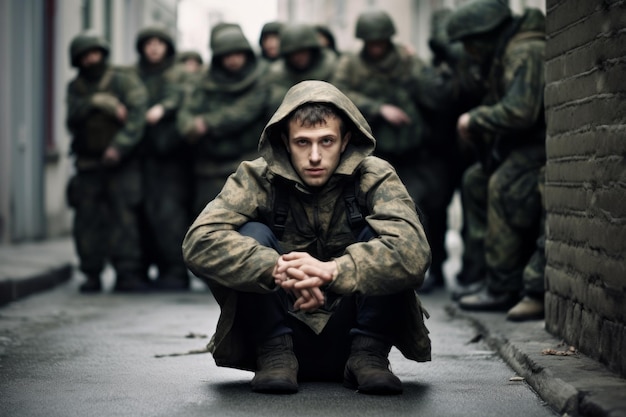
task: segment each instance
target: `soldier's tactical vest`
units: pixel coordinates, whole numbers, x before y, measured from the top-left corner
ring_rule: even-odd
[[[72,143],[72,150],[77,156],[94,157],[98,157],[102,156],[107,147],[111,145],[114,137],[123,125],[121,121],[113,115],[99,109],[95,109],[88,114],[83,122]],[[97,86],[96,91],[89,93],[83,79],[77,80],[77,86],[80,92],[84,94],[89,94],[89,97],[96,93],[106,93],[110,94],[109,89],[111,83],[114,76],[114,70],[109,68],[104,74]]]

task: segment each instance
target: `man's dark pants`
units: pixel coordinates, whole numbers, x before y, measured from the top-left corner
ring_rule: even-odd
[[[355,294],[341,297],[333,292],[326,292],[326,307],[341,298],[328,323],[320,333],[316,334],[308,325],[288,312],[293,309],[294,297],[281,290],[268,294],[240,293],[236,320],[245,326],[250,337],[250,342],[258,345],[268,339],[286,334],[292,334],[294,349],[300,367],[299,378],[317,380],[342,380],[344,367],[350,353],[351,340],[353,335],[366,335],[393,344],[401,319],[402,294],[379,296],[366,296]],[[252,237],[265,246],[271,247],[282,253],[278,240],[269,227],[261,223],[251,222],[241,227],[239,231],[242,235]],[[358,241],[367,241],[376,236],[371,228],[367,225],[358,236]]]

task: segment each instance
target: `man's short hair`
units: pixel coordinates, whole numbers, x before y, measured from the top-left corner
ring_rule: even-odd
[[[289,124],[293,121],[300,121],[300,126],[307,127],[312,127],[320,125],[326,125],[326,121],[329,117],[338,118],[340,121],[340,131],[342,138],[348,130],[348,124],[346,121],[346,115],[334,105],[329,103],[308,102],[295,109],[285,120],[284,132],[288,135]]]

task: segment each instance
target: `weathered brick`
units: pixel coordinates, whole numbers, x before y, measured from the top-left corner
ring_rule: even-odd
[[[624,161],[623,157],[609,156],[611,157],[605,157],[585,159],[580,159],[580,157],[574,157],[570,159],[552,160],[546,168],[546,177],[548,181],[555,182],[567,181],[569,183],[587,183],[598,184],[609,183],[613,181],[624,181],[625,177],[624,172]]]
[[[626,93],[626,86],[623,82],[624,67],[626,60],[617,62],[615,57],[603,58],[599,65],[596,61],[598,56],[594,52],[593,56],[585,57],[579,56],[583,54],[570,55],[568,61],[587,63],[586,66],[593,65],[588,68],[573,69],[571,65],[567,65],[571,74],[560,75],[558,81],[547,82],[545,93],[545,105],[547,110],[572,101],[579,100],[598,94],[610,92],[615,93]],[[603,40],[602,45],[610,44],[615,54],[623,54],[623,50],[618,52],[613,43]],[[546,74],[550,73],[550,64],[546,64]],[[621,38],[620,42],[626,42],[626,33]],[[594,45],[584,49],[591,50]],[[621,65],[614,64],[614,62],[621,63]]]
[[[601,280],[610,290],[620,292],[626,294],[625,282],[624,278],[626,275],[626,263],[623,258],[621,259],[610,258],[595,250],[584,247],[572,245],[568,242],[557,241],[550,239],[546,239],[546,246],[547,256],[553,265],[560,265],[567,270],[571,269],[577,271],[583,276],[589,278],[589,281],[596,280]],[[586,291],[583,287],[580,291]],[[552,229],[549,233],[553,234]]]
[[[602,126],[590,126],[588,129],[579,131],[571,131],[556,135],[548,135],[546,142],[546,146],[548,161],[548,165],[555,159],[563,157],[574,156],[589,156],[593,155],[597,156],[624,155],[626,150],[626,141],[623,140],[626,133],[626,125],[604,125]]]
[[[624,336],[626,335],[626,328],[624,325],[608,320],[603,320],[600,336],[600,342],[598,348],[598,359],[605,364],[612,370],[619,373],[624,373],[626,370],[624,357],[626,357],[623,353],[626,349],[626,340]]]
[[[579,129],[586,126],[619,124],[623,123],[623,115],[626,114],[626,97],[622,94],[604,94],[589,97],[584,100],[569,103],[562,106],[553,108],[549,110],[549,123],[547,131],[549,135]]]
[[[597,350],[598,339],[597,338],[601,331],[601,321],[599,316],[595,313],[585,308],[581,309],[581,322],[579,323],[580,329],[580,335],[578,347],[582,352],[592,352]]]
[[[562,213],[585,212],[589,206],[590,196],[590,190],[583,189],[580,185],[574,186],[560,186],[555,184],[553,178],[545,187],[545,204],[546,210],[550,212],[548,215],[554,212]],[[551,166],[547,166],[546,173],[552,172]]]
[[[615,32],[610,36],[597,38],[587,44],[580,47],[574,52],[557,56],[546,61],[545,66],[546,85],[548,86],[575,78],[582,75],[605,72],[616,67],[619,73],[620,68],[623,64],[624,52],[618,47],[619,43],[623,41],[626,35],[622,32]]]
[[[584,0],[568,0],[561,2],[551,2],[547,1],[546,13],[547,15],[546,30],[549,34],[561,31],[566,27],[580,20],[582,17],[587,16],[593,13],[597,10],[597,5],[592,2]]]
[[[595,4],[589,6],[594,9],[587,13],[581,12],[586,8],[584,7],[577,11],[582,13],[576,16],[575,21],[571,22],[576,24],[566,25],[559,29],[555,30],[550,27],[547,28],[548,40],[546,47],[546,58],[548,61],[555,57],[570,53],[602,36],[610,37],[616,35],[618,31],[625,26],[626,18],[625,13],[619,13],[619,7],[614,7],[609,10],[605,10],[598,8]],[[594,28],[594,30],[580,30],[581,27]],[[584,0],[574,0],[586,3],[594,3]],[[547,21],[550,22],[550,16]]]

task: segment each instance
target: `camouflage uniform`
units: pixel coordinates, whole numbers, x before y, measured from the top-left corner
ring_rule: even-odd
[[[327,48],[322,48],[315,30],[312,26],[304,24],[287,25],[281,32],[281,45],[280,49],[281,59],[271,64],[267,78],[267,82],[270,86],[270,97],[268,107],[268,118],[277,110],[286,92],[294,85],[304,80],[312,80],[329,81],[335,69],[337,58],[335,54]],[[303,50],[310,50],[312,54],[312,60],[308,68],[302,70],[293,68],[287,59],[288,55]]]
[[[460,146],[456,131],[456,121],[462,113],[478,105],[483,93],[483,87],[479,77],[477,65],[464,50],[461,42],[450,42],[446,32],[446,26],[451,10],[443,9],[434,13],[431,19],[431,32],[429,43],[433,56],[432,63],[425,67],[419,80],[420,99],[420,109],[427,127],[421,161],[416,172],[425,188],[418,203],[426,218],[427,234],[431,247],[433,259],[426,281],[420,292],[425,293],[438,286],[444,286],[443,265],[447,256],[445,245],[445,238],[447,230],[447,210],[455,191],[460,188],[462,175],[466,168],[474,162],[475,158],[469,147]]]
[[[116,288],[122,290],[143,289],[140,282],[141,256],[137,211],[141,196],[141,180],[136,150],[143,132],[147,95],[142,83],[133,74],[106,65],[109,49],[105,40],[90,31],[76,36],[70,46],[71,65],[79,68],[78,76],[69,83],[67,91],[67,126],[72,135],[71,149],[74,155],[77,172],[68,185],[68,202],[75,210],[73,231],[81,269],[86,275],[92,291],[100,288],[99,276],[107,260],[111,261],[117,273]],[[85,53],[98,48],[103,52],[103,61],[99,65],[89,68],[80,68],[80,60]],[[121,162],[115,165],[104,165],[102,160],[105,150],[111,146],[116,148],[122,156]],[[126,122],[120,122],[116,115],[119,102],[127,108]]]
[[[136,46],[140,59],[134,70],[148,90],[148,108],[158,105],[163,106],[165,112],[162,118],[155,124],[146,124],[141,149],[142,176],[144,188],[144,196],[142,206],[142,237],[147,266],[154,263],[158,268],[159,274],[155,284],[159,288],[183,289],[188,287],[189,281],[180,246],[185,233],[190,223],[190,200],[192,172],[189,168],[189,152],[188,145],[178,133],[176,126],[176,115],[182,103],[185,78],[182,69],[175,66],[175,44],[167,30],[159,27],[148,27],[137,33]],[[158,38],[167,45],[167,51],[163,60],[155,64],[149,62],[144,56],[144,43],[151,38]]]
[[[390,162],[398,172],[413,199],[418,203],[423,199],[425,188],[416,172],[416,168],[427,159],[421,160],[420,153],[425,135],[423,119],[419,109],[419,78],[424,69],[424,63],[417,57],[408,53],[404,47],[391,43],[391,39],[395,32],[395,28],[389,16],[384,12],[373,11],[362,14],[357,21],[356,36],[365,41],[389,40],[391,48],[385,57],[375,62],[368,58],[364,47],[358,54],[350,53],[342,54],[331,82],[347,95],[356,105],[363,114],[371,127],[377,142],[376,155]],[[392,104],[403,110],[412,121],[407,125],[395,126],[385,120],[380,113],[381,105]]]
[[[221,310],[216,333],[208,345],[218,365],[251,370],[256,369],[254,346],[246,343],[245,326],[237,320],[238,300],[244,293],[273,294],[277,291],[271,271],[279,256],[279,252],[238,233],[239,228],[251,221],[271,225],[274,218],[274,200],[277,181],[288,184],[290,209],[280,243],[284,251],[306,251],[321,260],[334,259],[338,265],[338,275],[325,291],[329,298],[341,299],[356,294],[367,296],[400,294],[403,302],[398,304],[403,312],[393,324],[399,328],[392,341],[407,358],[418,361],[430,361],[430,341],[423,320],[421,304],[414,291],[421,283],[429,263],[430,251],[412,200],[392,167],[386,162],[370,155],[376,144],[367,123],[358,110],[341,92],[328,83],[317,81],[306,81],[295,86],[288,92],[283,103],[264,129],[259,145],[262,158],[242,163],[217,198],[210,203],[192,225],[184,241],[183,250],[188,265],[193,272],[210,283]],[[319,192],[312,193],[295,171],[281,137],[281,123],[296,108],[304,103],[317,101],[336,105],[346,116],[353,135],[335,172]],[[378,237],[358,244],[346,219],[346,209],[341,197],[343,185],[360,177],[359,202],[367,208],[366,222]],[[339,302],[310,312],[295,312],[295,318],[319,335],[333,316]]]
[[[268,93],[266,85],[261,81],[265,65],[259,62],[241,29],[234,24],[215,32],[211,39],[213,55],[210,67],[192,93],[188,95],[178,117],[177,123],[179,132],[193,142],[192,151],[194,159],[195,189],[193,212],[195,216],[218,194],[229,175],[233,173],[242,160],[253,159],[258,156],[257,149],[258,138],[266,121],[266,106]],[[237,74],[230,73],[221,65],[221,57],[232,52],[246,52],[247,61],[243,69]],[[198,138],[193,137],[194,117],[201,117],[208,129],[206,134]]]
[[[450,20],[447,30],[453,39],[473,42],[474,47],[490,60],[484,66],[488,89],[481,105],[470,111],[469,131],[481,162],[469,168],[463,179],[464,201],[468,224],[468,246],[476,248],[483,246],[489,294],[510,294],[507,304],[512,304],[518,297],[524,285],[522,277],[525,266],[536,247],[536,241],[541,232],[542,205],[538,186],[541,168],[545,165],[545,125],[543,108],[545,31],[545,18],[539,10],[528,9],[523,16],[511,16],[508,6],[496,0],[479,0],[457,10]],[[539,297],[543,295],[543,277],[530,282],[524,291]],[[468,304],[477,298],[461,298],[461,306],[471,308]],[[497,16],[489,21],[490,27],[483,28],[486,16]]]

